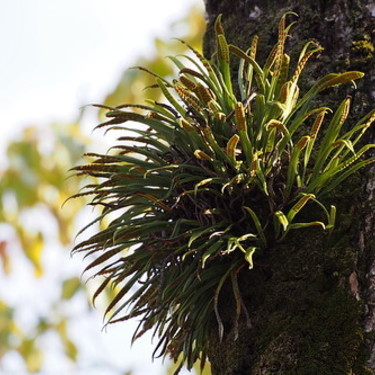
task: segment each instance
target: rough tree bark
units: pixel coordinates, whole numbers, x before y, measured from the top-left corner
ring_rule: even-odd
[[[242,274],[240,286],[250,313],[252,328],[247,328],[245,321],[241,324],[239,337],[235,341],[232,326],[233,306],[227,299],[220,302],[225,321],[226,335],[221,343],[217,338],[217,330],[212,331],[212,346],[209,354],[214,375],[259,375],[263,374],[314,375],[375,374],[375,217],[374,213],[375,197],[375,166],[352,178],[335,191],[333,197],[338,209],[337,228],[330,238],[318,230],[298,233],[286,243],[276,248],[269,249],[256,259],[255,268]],[[310,64],[310,71],[304,74],[302,89],[310,84],[310,80],[328,73],[349,70],[359,70],[367,73],[355,90],[349,87],[332,90],[320,98],[333,107],[349,93],[353,98],[352,113],[353,118],[361,117],[375,106],[375,0],[206,0],[208,27],[204,44],[205,55],[210,56],[215,47],[212,38],[213,23],[219,13],[223,13],[223,22],[229,42],[247,48],[253,34],[260,35],[260,59],[264,59],[277,38],[277,25],[281,16],[285,11],[292,10],[299,14],[298,25],[294,28],[289,42],[291,50],[296,54],[308,39],[317,39],[326,50]],[[375,134],[373,130],[366,141],[373,143]]]

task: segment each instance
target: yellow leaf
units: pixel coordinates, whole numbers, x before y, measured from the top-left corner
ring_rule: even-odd
[[[35,276],[38,277],[42,276],[43,270],[41,259],[42,252],[44,244],[43,236],[42,233],[31,234],[24,231],[20,237],[23,247],[25,254],[32,264],[34,266]]]
[[[64,299],[68,299],[72,298],[81,287],[81,282],[79,278],[75,277],[65,280],[62,285],[62,298]]]
[[[31,339],[24,339],[18,348],[18,351],[22,357],[25,363],[28,373],[36,373],[40,371],[42,365],[43,359],[43,354],[40,349],[35,346],[35,341]]]
[[[9,274],[10,272],[10,262],[9,257],[7,253],[6,248],[7,242],[5,241],[0,241],[0,258],[2,262],[2,264],[3,270],[5,274]]]

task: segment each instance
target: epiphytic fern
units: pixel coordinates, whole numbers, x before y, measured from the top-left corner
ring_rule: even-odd
[[[218,301],[223,285],[231,282],[236,306],[233,319],[235,328],[241,313],[248,317],[236,279],[240,269],[257,267],[254,255],[260,247],[269,251],[296,229],[318,226],[324,230],[334,228],[336,206],[325,207],[319,200],[359,168],[373,162],[375,158],[361,159],[362,155],[375,145],[357,146],[362,136],[375,118],[374,110],[345,132],[340,131],[349,112],[350,98],[345,98],[325,125],[331,109],[325,106],[313,108],[314,99],[323,90],[359,79],[364,75],[357,71],[329,74],[319,80],[300,98],[298,80],[309,58],[323,49],[314,42],[308,42],[302,50],[295,71],[291,69],[290,58],[285,52],[285,44],[291,25],[286,26],[286,14],[281,18],[278,41],[262,69],[256,60],[257,36],[247,52],[227,43],[219,17],[216,23],[217,53],[215,62],[210,62],[193,49],[194,59],[189,56],[172,58],[179,71],[178,77],[170,81],[156,75],[155,87],[160,89],[166,100],[162,103],[150,101],[145,105],[125,105],[107,110],[108,121],[100,125],[120,132],[119,143],[107,155],[87,154],[92,163],[74,168],[78,173],[98,177],[101,182],[89,185],[82,194],[93,194],[92,204],[103,208],[98,221],[115,212],[116,217],[102,230],[76,246],[74,251],[96,256],[85,271],[96,268],[96,274],[105,277],[95,297],[111,282],[119,291],[107,309],[110,324],[139,316],[140,323],[134,339],[152,328],[159,341],[154,353],[162,355],[168,354],[176,361],[182,353],[182,362],[190,368],[197,359],[205,360],[209,343],[208,332],[215,316],[221,338],[224,333]],[[314,204],[323,214],[302,223],[297,220],[299,212]],[[231,78],[230,54],[239,58],[237,98]],[[188,61],[189,67],[184,66],[184,59]]]

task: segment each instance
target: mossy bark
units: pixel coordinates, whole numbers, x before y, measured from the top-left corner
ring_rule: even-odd
[[[255,257],[255,269],[242,272],[240,276],[240,288],[250,315],[250,327],[244,316],[238,328],[233,324],[234,308],[230,300],[222,298],[220,302],[225,328],[225,335],[222,341],[218,340],[217,330],[213,329],[209,355],[214,375],[259,375],[279,374],[314,375],[375,374],[375,355],[374,342],[375,320],[375,225],[374,210],[375,188],[375,168],[369,168],[340,186],[329,199],[338,207],[337,225],[331,237],[317,230],[296,231],[286,243],[268,249]],[[215,49],[212,33],[213,23],[219,13],[223,13],[223,23],[229,42],[247,49],[252,36],[256,34],[260,36],[259,57],[262,62],[277,38],[277,25],[282,14],[290,10],[299,14],[298,24],[288,42],[292,56],[297,54],[304,43],[311,39],[317,39],[326,50],[310,66],[302,79],[301,90],[307,89],[313,80],[329,72],[356,70],[364,71],[367,75],[358,85],[358,90],[349,87],[332,90],[321,97],[322,102],[334,108],[349,93],[353,98],[351,118],[360,118],[375,105],[375,0],[346,0],[314,1],[292,0],[206,0],[208,27],[204,43],[205,54],[209,57]],[[374,131],[368,135],[367,142],[374,142]]]

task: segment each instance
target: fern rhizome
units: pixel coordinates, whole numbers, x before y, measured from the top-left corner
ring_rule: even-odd
[[[284,46],[292,24],[286,25],[286,17],[293,15],[290,11],[281,18],[277,42],[262,68],[256,60],[258,36],[253,38],[247,52],[228,44],[219,17],[215,26],[217,50],[212,63],[191,47],[192,55],[170,58],[178,70],[178,76],[171,81],[141,68],[155,77],[154,89],[160,89],[165,100],[161,102],[149,101],[141,105],[125,104],[115,108],[104,107],[109,120],[97,126],[120,132],[119,143],[104,155],[90,153],[91,163],[74,168],[78,175],[94,176],[97,180],[76,196],[93,195],[91,204],[102,209],[94,224],[112,214],[106,227],[76,246],[73,250],[95,257],[85,271],[96,269],[95,275],[104,278],[93,299],[109,284],[115,288],[116,294],[105,312],[109,323],[121,322],[137,316],[140,322],[133,339],[151,329],[158,338],[155,355],[168,355],[190,368],[197,359],[204,365],[213,325],[217,326],[219,339],[225,334],[218,301],[224,285],[228,283],[235,303],[233,316],[234,330],[241,314],[250,319],[243,300],[237,278],[239,271],[250,272],[257,266],[256,251],[271,251],[296,230],[312,226],[331,231],[334,227],[336,210],[334,205],[322,204],[322,197],[331,197],[330,193],[355,171],[375,161],[374,157],[364,159],[363,154],[375,145],[360,145],[361,138],[375,118],[374,110],[343,131],[343,125],[348,116],[351,99],[347,96],[334,110],[325,106],[315,107],[315,99],[321,91],[360,79],[364,74],[356,71],[328,74],[314,83],[304,95],[299,94],[299,77],[309,59],[323,49],[315,42],[309,41],[303,48],[293,70]],[[230,59],[233,54],[239,62],[237,82],[232,81]],[[312,211],[320,217],[309,217]]]

